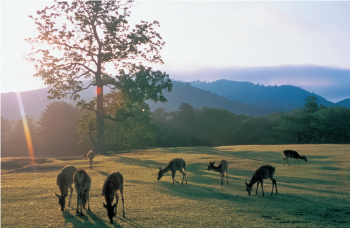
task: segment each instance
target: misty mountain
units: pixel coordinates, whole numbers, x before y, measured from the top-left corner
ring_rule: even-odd
[[[289,85],[277,86],[266,86],[249,82],[241,82],[222,79],[214,82],[206,82],[196,81],[190,82],[191,85],[197,88],[203,89],[219,95],[233,101],[237,101],[253,105],[257,105],[263,107],[277,108],[279,110],[284,111],[282,110],[288,111],[299,108],[304,106],[304,100],[309,96],[316,96],[318,103],[328,107],[332,107],[336,106],[335,104],[318,95],[297,87]],[[337,105],[341,105],[338,102]]]
[[[240,82],[224,80],[208,83],[199,81],[188,83],[173,81],[173,92],[163,92],[168,101],[166,103],[147,101],[152,112],[158,108],[164,108],[167,112],[172,111],[176,111],[181,103],[188,103],[195,108],[201,108],[204,106],[215,108],[227,109],[233,113],[256,117],[263,116],[279,111],[287,112],[296,108],[303,107],[305,99],[309,96],[313,96],[317,97],[319,103],[327,107],[341,106],[350,108],[350,99],[344,100],[335,104],[315,94],[294,86],[266,86],[258,85],[248,82]],[[21,92],[23,104],[26,115],[35,119],[39,118],[42,112],[51,101],[47,97],[49,88]],[[10,119],[20,119],[20,114],[19,107],[15,93],[1,93],[1,116]],[[90,88],[80,93],[82,99],[88,101],[92,100],[95,95],[95,88]],[[75,105],[76,101],[67,98],[62,100],[70,104]],[[109,92],[109,88],[105,87],[105,93]]]
[[[270,108],[247,104],[241,102],[229,100],[214,93],[209,92],[202,89],[195,88],[189,83],[185,83],[174,81],[172,81],[173,85],[173,92],[165,92],[164,95],[167,99],[169,101],[164,103],[149,101],[146,102],[150,107],[152,111],[158,108],[163,108],[167,110],[167,112],[172,111],[177,111],[181,103],[188,103],[194,108],[201,108],[205,106],[208,107],[215,108],[226,109],[236,114],[243,114],[255,117],[260,116],[264,116],[273,113],[279,110],[275,108]]]
[[[349,98],[347,99],[346,99],[336,103],[337,106],[340,106],[350,108],[350,98]]]

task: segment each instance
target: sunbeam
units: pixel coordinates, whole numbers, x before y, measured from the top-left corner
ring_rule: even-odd
[[[26,117],[24,108],[20,92],[17,92],[16,94],[17,100],[19,107],[21,115],[24,131],[27,143],[29,154],[32,160],[32,165],[34,165],[34,151],[31,136],[28,125],[27,119]]]

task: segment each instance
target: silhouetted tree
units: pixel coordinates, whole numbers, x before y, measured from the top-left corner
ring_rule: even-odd
[[[156,21],[150,23],[142,21],[131,30],[128,23],[129,9],[132,5],[132,1],[123,2],[106,0],[98,1],[87,1],[80,0],[71,2],[57,2],[53,6],[37,11],[38,17],[34,18],[39,34],[36,38],[27,39],[33,46],[33,52],[29,54],[30,61],[34,62],[37,73],[33,76],[41,77],[47,85],[53,86],[49,91],[51,99],[66,97],[68,95],[73,99],[79,99],[79,92],[92,86],[96,86],[97,97],[96,104],[82,101],[78,104],[85,109],[92,110],[96,113],[97,143],[97,153],[104,153],[104,121],[106,117],[112,121],[113,117],[106,115],[103,103],[104,87],[109,86],[118,91],[130,94],[129,98],[136,102],[143,101],[148,99],[165,102],[165,97],[161,94],[164,88],[171,92],[172,85],[168,75],[144,66],[142,62],[163,63],[159,53],[164,45],[161,36],[153,29],[160,24]],[[83,85],[83,79],[90,79],[89,85]],[[106,69],[115,68],[112,72]]]
[[[55,101],[49,104],[48,104],[46,109],[42,112],[41,116],[38,121],[39,126],[38,131],[38,135],[41,140],[41,149],[43,154],[47,156],[65,156],[74,154],[75,155],[80,154],[77,147],[79,140],[79,136],[77,131],[78,121],[81,115],[80,110],[77,108],[65,102],[61,101]]]

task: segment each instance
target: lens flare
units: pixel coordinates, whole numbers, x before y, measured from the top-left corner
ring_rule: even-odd
[[[16,94],[17,100],[19,107],[21,115],[24,131],[27,143],[29,154],[32,160],[32,164],[34,164],[34,151],[31,137],[27,120],[24,109],[23,103],[22,101],[20,92],[17,92]]]

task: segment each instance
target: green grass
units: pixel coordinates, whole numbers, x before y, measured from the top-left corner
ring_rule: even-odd
[[[80,158],[37,158],[33,166],[29,158],[1,158],[1,227],[203,227],[350,227],[350,145],[292,145],[254,146],[196,147],[182,148],[161,148],[133,151],[129,153],[122,153],[111,156],[97,156],[94,161],[93,169],[89,169],[88,161]],[[92,179],[90,198],[91,211],[82,210],[85,216],[76,216],[76,193],[74,189],[71,206],[66,211],[61,212],[55,192],[59,192],[56,182],[58,171],[66,165],[72,165],[86,170]],[[108,173],[120,171],[124,177],[124,191],[126,218],[122,218],[122,206],[120,201],[114,224],[110,224],[106,211],[103,205],[102,187]],[[270,180],[264,180],[265,197],[261,193],[261,187],[255,197],[256,184],[253,188],[253,195],[249,196],[245,189],[245,182],[249,182],[254,170],[265,164],[270,164],[276,167],[275,177],[278,187],[278,194],[270,195],[272,185]],[[160,166],[164,167],[170,160],[179,156],[186,161],[188,185],[172,184],[171,172],[166,173],[161,180],[157,182],[157,174]],[[220,186],[220,174],[206,169],[210,160],[218,162],[224,158],[229,162],[229,184]],[[282,165],[282,156],[281,152],[286,149],[292,149],[307,157],[308,162],[301,160],[294,168],[293,161],[289,159],[290,167]],[[181,182],[182,176],[178,171],[175,178]]]

